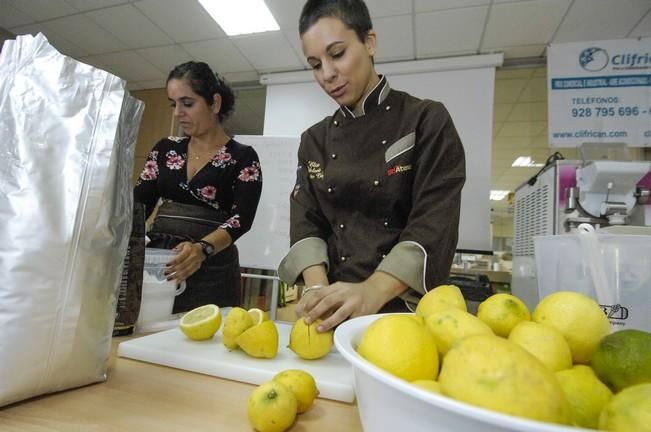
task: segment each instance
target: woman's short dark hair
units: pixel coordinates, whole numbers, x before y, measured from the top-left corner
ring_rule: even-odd
[[[360,41],[365,43],[368,32],[372,29],[372,23],[368,9],[363,0],[308,0],[303,7],[299,20],[299,35],[302,36],[313,25],[320,19],[324,17],[330,17],[337,18],[343,22],[347,27],[355,31]]]
[[[166,83],[173,79],[183,79],[187,81],[194,92],[203,97],[209,106],[213,105],[214,101],[214,94],[220,94],[222,101],[218,117],[221,122],[231,114],[234,108],[235,98],[234,92],[222,77],[212,71],[208,64],[201,62],[190,61],[176,66],[169,74]]]

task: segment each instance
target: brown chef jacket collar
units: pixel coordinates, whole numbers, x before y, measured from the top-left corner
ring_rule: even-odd
[[[348,106],[342,105],[340,106],[340,110],[345,117],[350,117],[355,118],[363,116],[373,107],[377,107],[379,105],[385,100],[389,93],[390,87],[386,78],[384,75],[380,75],[380,80],[372,90],[366,95],[362,104],[355,110],[350,109]]]

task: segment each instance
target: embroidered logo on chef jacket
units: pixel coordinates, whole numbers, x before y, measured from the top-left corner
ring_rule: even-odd
[[[385,162],[387,163],[393,159],[413,149],[415,145],[415,132],[411,132],[398,140],[389,146],[385,152]]]
[[[310,180],[311,179],[323,179],[324,175],[320,163],[313,161],[307,161],[308,172]]]
[[[398,174],[409,171],[413,168],[411,164],[407,165],[395,165],[394,167],[390,168],[386,171],[388,176],[392,176]]]

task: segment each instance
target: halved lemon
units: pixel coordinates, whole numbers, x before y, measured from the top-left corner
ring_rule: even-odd
[[[179,325],[182,332],[189,338],[193,340],[206,340],[212,338],[219,329],[221,324],[221,317],[220,308],[213,304],[208,304],[196,308],[186,313],[181,319]]]
[[[253,325],[257,325],[262,323],[264,321],[269,320],[269,318],[268,314],[264,311],[258,308],[252,308],[247,310],[248,313],[251,317],[253,321]]]

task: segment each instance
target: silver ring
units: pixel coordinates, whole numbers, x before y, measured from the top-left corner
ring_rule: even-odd
[[[320,289],[326,287],[326,285],[312,285],[308,287],[304,287],[301,293],[301,297],[305,296],[305,295],[311,291],[315,291]]]

